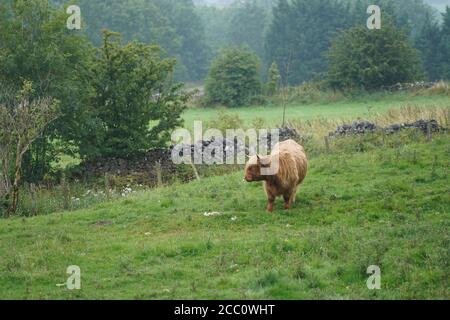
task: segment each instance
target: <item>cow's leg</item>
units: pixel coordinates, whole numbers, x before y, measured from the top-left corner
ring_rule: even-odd
[[[298,189],[298,187],[296,187],[293,192],[292,197],[291,203],[295,203],[296,202],[296,198]]]
[[[284,195],[284,200],[285,204],[284,208],[287,210],[291,208],[292,205],[295,201],[296,197],[296,193],[297,189],[293,190],[291,194],[288,194]]]
[[[276,197],[270,194],[268,194],[268,200],[267,211],[271,213],[272,212],[273,212],[274,203],[276,198]]]
[[[284,206],[285,210],[286,210],[290,209],[291,205],[290,198],[291,200],[291,196],[289,195],[285,195],[283,196],[284,200]]]

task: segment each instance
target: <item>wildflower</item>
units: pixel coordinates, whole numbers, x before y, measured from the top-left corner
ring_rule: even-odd
[[[121,194],[122,196],[123,197],[124,197],[130,194],[131,193],[133,193],[133,190],[129,187],[127,187],[123,189]]]

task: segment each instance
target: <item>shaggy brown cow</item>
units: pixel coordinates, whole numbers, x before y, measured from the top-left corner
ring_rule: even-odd
[[[283,196],[285,204],[285,209],[289,209],[295,200],[298,187],[305,179],[307,172],[308,163],[304,148],[292,140],[287,140],[276,145],[273,150],[270,156],[254,156],[250,158],[246,166],[245,173],[245,180],[249,182],[264,181],[265,190],[268,198],[268,202],[267,211],[272,212],[276,197]]]

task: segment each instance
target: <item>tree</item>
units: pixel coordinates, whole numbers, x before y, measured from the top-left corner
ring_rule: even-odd
[[[327,60],[323,54],[330,48],[331,40],[338,30],[346,28],[351,25],[347,10],[347,6],[337,0],[296,0],[292,1],[280,0],[273,10],[273,18],[266,37],[266,61],[275,62],[281,67],[289,60],[291,65],[291,71],[288,76],[282,67],[281,72],[284,82],[291,84],[298,84],[302,82],[322,77],[327,68]]]
[[[274,61],[279,65],[284,82],[294,85],[307,81],[320,79],[324,77],[328,68],[328,61],[325,55],[330,48],[332,39],[341,31],[356,26],[365,26],[368,16],[366,12],[369,5],[379,5],[382,10],[382,17],[389,16],[393,19],[395,26],[404,31],[411,41],[415,39],[425,23],[428,16],[434,17],[435,11],[428,5],[424,4],[423,0],[285,0],[279,0],[277,4],[273,9],[273,18],[268,30],[265,41],[266,49],[265,63],[270,63]],[[289,77],[286,76],[282,67],[288,59],[290,52],[292,52],[291,71]],[[240,33],[246,33],[245,29]]]
[[[441,57],[441,52],[442,36],[440,27],[438,23],[428,15],[427,20],[415,42],[416,48],[420,51],[422,59],[422,63],[425,70],[429,79],[433,81],[440,79],[443,69]]]
[[[175,78],[181,81],[197,81],[202,80],[206,77],[208,69],[209,49],[206,43],[206,38],[205,29],[196,11],[192,0],[180,0],[174,4],[172,11],[168,13],[171,23],[180,39],[180,46],[178,50],[173,53],[178,59],[177,65],[181,65],[185,67],[186,71],[184,73],[180,72],[175,74]],[[161,4],[167,7],[167,0],[160,0]]]
[[[272,4],[278,0],[231,0],[221,5],[216,5],[216,3],[208,3],[197,1],[197,15],[201,18],[205,31],[206,44],[210,49],[210,57],[217,57],[223,48],[247,46],[258,55],[262,61],[265,57],[265,34],[271,19]]]
[[[205,42],[205,31],[192,0],[175,0],[171,1],[163,0],[78,0],[77,2],[82,10],[82,16],[85,22],[85,28],[82,28],[97,47],[102,45],[102,37],[101,30],[106,29],[121,33],[124,44],[135,40],[147,44],[156,44],[163,48],[167,56],[176,57],[178,61],[175,71],[176,79],[182,81],[194,81],[203,79],[207,72],[208,49]],[[52,0],[58,4],[65,4],[67,0]]]
[[[269,20],[269,14],[265,8],[259,4],[254,0],[238,3],[232,7],[228,30],[229,44],[233,47],[238,47],[247,46],[261,58],[264,58],[265,53],[264,48],[264,39],[265,33]]]
[[[229,42],[230,40],[228,36],[229,32],[228,30],[229,26],[229,19],[233,10],[229,7],[220,8],[213,6],[200,6],[196,10],[200,18],[205,30],[205,37],[207,45],[210,51],[210,57],[215,57],[220,54],[220,51],[224,48],[230,46]]]
[[[362,88],[370,90],[392,85],[397,83],[415,81],[423,78],[420,65],[420,59],[417,50],[412,48],[405,33],[395,27],[392,23],[385,19],[383,26],[380,30],[369,30],[363,27],[355,27],[341,33],[333,42],[332,47],[328,54],[330,61],[330,67],[328,73],[328,81],[332,87],[341,89]]]
[[[226,106],[235,107],[244,105],[251,102],[251,98],[261,94],[261,84],[259,76],[259,69],[260,63],[258,58],[254,53],[247,49],[243,48],[224,49],[221,54],[213,64],[206,82],[206,92],[210,103],[218,104],[222,104]]]
[[[125,158],[134,156],[153,147],[164,145],[170,138],[171,130],[182,124],[181,115],[190,96],[180,91],[181,86],[172,83],[172,76],[175,63],[174,59],[160,59],[161,51],[159,47],[136,42],[132,42],[122,46],[120,34],[105,31],[103,46],[98,52],[95,62],[94,76],[92,80],[95,93],[90,111],[92,120],[95,124],[90,131],[86,131],[84,136],[80,142],[80,153],[83,158],[88,160],[107,157],[118,157]]]
[[[345,0],[350,4],[353,23],[353,26],[361,25],[365,25],[366,21],[368,17],[365,13],[369,5],[379,5],[382,11],[382,16],[387,15],[391,17],[396,27],[403,30],[411,40],[416,38],[430,17],[434,17],[436,11],[422,0]]]
[[[89,97],[92,92],[89,82],[91,67],[91,60],[93,56],[92,46],[85,36],[76,31],[71,31],[66,28],[67,15],[64,10],[56,10],[49,5],[48,0],[5,0],[0,2],[0,87],[10,87],[15,92],[21,89],[25,78],[33,83],[33,97],[52,97],[60,101],[60,117],[49,125],[39,137],[35,139],[24,156],[22,169],[28,181],[38,182],[50,169],[50,163],[56,159],[58,150],[55,149],[54,140],[64,141],[64,147],[69,146],[78,139],[78,135],[89,122],[85,111]]]
[[[446,6],[446,11],[443,15],[443,23],[441,31],[441,43],[439,47],[440,57],[439,59],[441,62],[442,67],[440,75],[441,79],[445,79],[450,80],[450,6]]]
[[[58,102],[50,98],[33,98],[32,82],[25,81],[22,89],[17,97],[6,96],[4,92],[0,93],[1,97],[0,108],[0,162],[2,167],[0,174],[0,199],[12,197],[8,210],[8,215],[16,213],[19,200],[19,188],[22,178],[22,163],[24,155],[32,144],[49,124],[57,118]],[[11,170],[14,173],[12,179],[10,174]]]
[[[271,66],[269,70],[268,78],[269,80],[267,84],[267,94],[269,95],[273,95],[277,92],[280,87],[281,77],[279,69],[277,64],[274,61]]]

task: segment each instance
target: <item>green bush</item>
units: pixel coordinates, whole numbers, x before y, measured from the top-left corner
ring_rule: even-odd
[[[219,104],[231,107],[236,107],[251,103],[257,97],[261,95],[261,85],[259,73],[259,69],[260,63],[258,57],[253,53],[247,49],[234,48],[224,50],[212,66],[206,84],[206,93],[208,97],[208,102],[214,104]]]
[[[271,66],[268,72],[268,82],[266,86],[266,93],[268,96],[272,96],[276,94],[278,91],[280,87],[281,83],[281,77],[279,69],[277,64],[274,61]]]
[[[294,103],[298,104],[302,104],[321,103],[325,104],[345,100],[346,96],[351,92],[344,92],[337,90],[333,90],[327,85],[322,82],[305,82],[298,86],[288,86],[281,89],[270,99],[275,104],[281,104],[285,103],[290,104]]]
[[[384,23],[380,30],[370,30],[364,27],[355,27],[341,33],[333,42],[331,50],[328,54],[330,61],[330,65],[328,73],[328,81],[333,88],[348,89],[364,89],[371,90],[393,85],[397,83],[411,82],[423,79],[420,59],[417,51],[412,48],[405,33],[394,26],[388,19],[384,19]]]
[[[211,121],[208,126],[210,128],[218,129],[219,130],[224,134],[226,134],[226,131],[230,129],[238,129],[243,127],[244,123],[242,119],[240,118],[238,114],[230,113],[226,112],[222,110],[223,111],[219,111],[217,116],[215,120]]]

